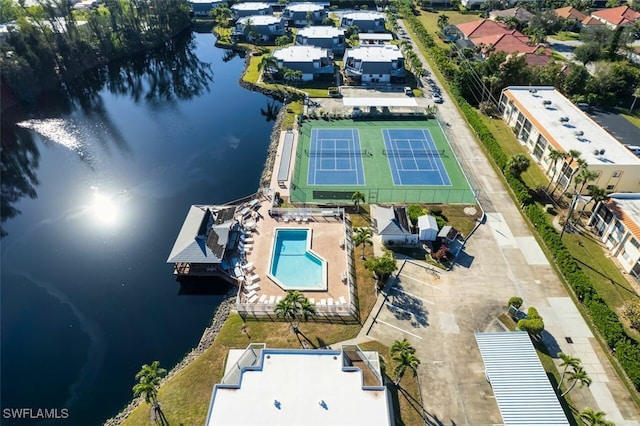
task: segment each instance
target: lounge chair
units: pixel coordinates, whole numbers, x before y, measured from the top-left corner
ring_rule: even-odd
[[[295,219],[297,223],[300,223],[301,221],[301,216],[298,214],[296,214]]]
[[[326,299],[321,299],[319,305],[323,306],[326,305]]]
[[[266,294],[262,294],[259,299],[258,303],[265,303],[266,299],[267,299],[267,295]]]
[[[244,289],[250,292],[252,291],[256,291],[256,290],[260,289],[260,285],[258,283],[254,283],[248,286],[245,286]]]
[[[287,214],[285,215],[284,215],[283,219],[284,223],[288,223],[289,221],[289,215]]]
[[[243,265],[242,264],[241,268],[246,271],[250,271],[250,270],[254,269],[254,264],[251,262],[248,263]]]
[[[282,300],[283,296],[277,296],[275,302],[276,304],[280,302]]]
[[[327,300],[327,305],[332,306],[334,305],[334,301],[333,298],[329,297]]]
[[[316,299],[312,298],[307,299],[309,300],[310,304],[315,305],[315,300]]]
[[[272,305],[275,304],[276,297],[273,295],[272,294],[269,298],[268,304]]]
[[[337,299],[339,300],[340,304],[345,305],[347,304],[347,302],[345,298],[343,297],[345,296],[341,296]]]
[[[256,291],[252,289],[253,290],[251,290],[247,293],[245,294],[246,298],[249,298],[258,293]]]
[[[256,275],[257,274],[253,274],[249,276],[248,277],[248,281],[252,283],[254,283],[258,281],[260,281],[260,276]]]
[[[253,303],[258,299],[258,295],[257,294],[253,294],[250,298],[247,299],[247,303]]]

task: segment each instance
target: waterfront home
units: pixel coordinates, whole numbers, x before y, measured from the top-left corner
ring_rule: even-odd
[[[526,24],[535,16],[526,9],[522,7],[516,7],[503,10],[494,10],[489,13],[489,19],[496,21],[513,20],[521,24]]]
[[[345,34],[344,29],[328,26],[316,26],[300,29],[297,34],[295,41],[296,45],[305,46],[314,46],[326,49],[332,54],[342,55],[344,53],[346,45],[345,40]]]
[[[332,78],[334,73],[334,66],[329,55],[329,50],[314,46],[290,46],[282,48],[273,51],[272,55],[278,61],[278,68],[288,68],[293,70],[302,72],[301,81],[309,81],[325,77]]]
[[[587,182],[582,191],[587,192],[587,185],[594,185],[610,192],[640,192],[640,159],[635,155],[610,133],[604,129],[572,102],[552,86],[510,86],[503,90],[499,103],[499,110],[508,127],[513,129],[518,140],[529,151],[532,158],[553,181],[563,190],[573,189],[572,185],[578,168],[583,166],[597,174],[596,178]],[[564,158],[554,161],[550,155],[553,150],[567,154]],[[583,162],[579,162],[569,156],[568,152],[578,151]]]
[[[406,76],[406,72],[404,64],[404,59],[401,51],[396,45],[369,45],[365,46],[358,46],[345,51],[343,62],[343,69],[347,77],[361,83],[391,83],[397,81],[403,81]]]
[[[178,275],[189,275],[193,276],[214,274],[221,267],[228,244],[234,242],[234,238],[230,238],[232,230],[236,223],[234,218],[236,206],[212,206],[192,205],[189,211],[168,258],[166,262],[174,264],[174,273]]]
[[[404,245],[417,244],[419,235],[411,233],[411,224],[405,207],[399,206],[384,207],[379,205],[372,204],[370,207],[371,211],[371,218],[372,226],[375,231],[381,238],[384,245]]]
[[[289,26],[296,26],[301,27],[301,26],[321,24],[328,17],[328,13],[323,4],[307,2],[296,2],[287,4],[281,16],[287,21]]]
[[[358,12],[345,13],[342,17],[341,22],[341,28],[348,28],[353,26],[357,26],[360,32],[386,32],[385,21],[385,16],[383,13],[375,12],[369,12],[362,11]]]
[[[267,348],[265,343],[253,343],[244,349],[230,349],[226,358],[225,373],[220,383],[214,386],[205,425],[253,425],[257,424],[272,425],[309,425],[365,424],[371,426],[389,426],[395,424],[391,394],[385,385],[381,371],[378,352],[372,351],[363,351],[356,345],[344,345],[339,349],[279,349]]]
[[[615,258],[626,272],[634,276],[636,280],[640,280],[640,193],[614,193],[604,200],[598,203],[588,223],[610,252],[611,256]]]
[[[257,15],[253,16],[249,16],[238,19],[231,35],[235,41],[272,41],[286,33],[285,27],[282,18],[269,15]]]
[[[261,2],[246,2],[242,3],[237,3],[230,7],[231,9],[235,20],[245,17],[251,16],[266,15],[272,15],[273,11],[271,5],[267,3]]]
[[[203,17],[207,17],[213,9],[221,5],[226,5],[228,1],[224,0],[190,0],[186,3],[189,5],[194,16]]]

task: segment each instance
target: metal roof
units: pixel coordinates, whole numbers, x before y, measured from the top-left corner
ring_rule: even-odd
[[[570,425],[555,392],[548,379],[527,332],[499,332],[497,333],[476,333],[475,337],[481,353],[486,369],[486,375],[493,389],[505,426],[518,425],[535,426]]]

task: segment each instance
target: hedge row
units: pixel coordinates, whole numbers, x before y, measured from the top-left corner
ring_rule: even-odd
[[[436,46],[432,37],[416,17],[411,12],[403,14],[415,33],[432,56],[441,71],[449,80],[453,95],[470,125],[504,175],[508,183],[512,188],[518,200],[522,203],[526,215],[536,228],[546,245],[553,255],[560,271],[588,311],[595,325],[602,335],[610,348],[614,348],[619,362],[637,389],[640,390],[640,344],[627,335],[617,315],[597,293],[589,279],[580,268],[576,261],[562,242],[559,234],[550,222],[545,212],[533,202],[529,188],[519,179],[505,171],[508,158],[476,111],[460,94],[454,82],[452,71],[455,67],[444,51]]]

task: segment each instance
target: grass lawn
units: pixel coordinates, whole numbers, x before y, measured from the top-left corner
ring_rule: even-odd
[[[441,47],[447,47],[447,44],[439,37],[440,31],[437,24],[439,14],[447,15],[449,19],[448,25],[456,25],[482,19],[478,14],[465,14],[455,11],[446,10],[444,11],[430,11],[420,10],[420,15],[418,18],[424,26],[427,31],[435,35],[434,39],[437,45]],[[418,40],[415,37],[414,40]]]
[[[580,38],[580,34],[575,32],[562,31],[550,36],[551,38],[562,41],[572,41],[579,40]]]
[[[301,344],[296,335],[290,331],[289,324],[284,322],[256,321],[246,321],[247,334],[242,333],[243,319],[237,314],[233,313],[225,323],[211,347],[162,386],[159,391],[158,398],[169,423],[173,425],[201,425],[205,422],[213,386],[221,380],[229,348],[245,348],[251,343],[266,343],[269,348],[301,348]],[[323,346],[347,340],[356,336],[362,327],[358,324],[330,324],[311,321],[300,324],[301,334],[315,346]],[[355,256],[358,298],[362,323],[373,308],[376,298],[372,274],[365,269],[359,256]],[[149,417],[150,406],[143,403],[132,412],[122,424],[126,426],[154,426]],[[366,246],[365,251],[367,256],[373,255],[372,247]]]
[[[297,116],[303,112],[303,106],[302,101],[295,101],[286,105],[286,114],[284,118],[281,126],[284,131],[288,128],[293,128],[295,121]]]
[[[603,249],[593,237],[589,234],[582,235],[573,233],[569,234],[565,233],[563,240],[564,243],[589,279],[598,293],[610,307],[619,313],[622,306],[625,301],[637,298],[633,289],[628,282],[625,277],[611,260],[605,256]],[[640,332],[625,326],[626,331],[628,335],[638,341],[640,341]],[[621,322],[625,325],[625,320]]]
[[[402,379],[398,388],[393,383],[393,379],[390,375],[394,368],[393,362],[390,360],[389,347],[379,342],[372,341],[359,345],[362,350],[377,350],[381,358],[381,368],[383,375],[387,375],[387,382],[390,393],[391,392],[394,405],[394,414],[396,425],[418,425],[424,423],[423,416],[423,408],[420,406],[419,387],[417,379],[408,371]]]

